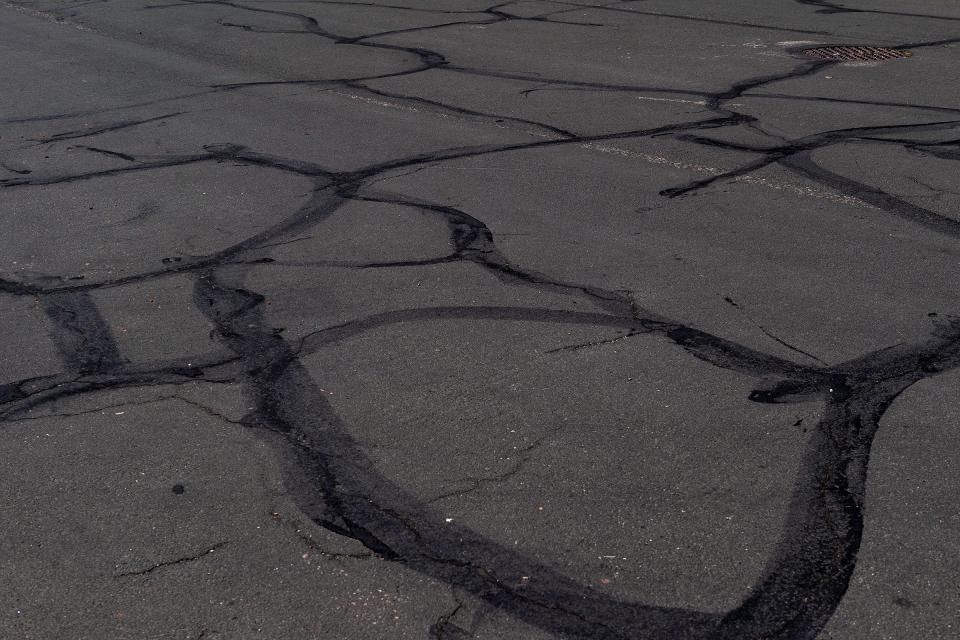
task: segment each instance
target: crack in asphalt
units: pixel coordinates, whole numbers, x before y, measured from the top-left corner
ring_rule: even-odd
[[[143,569],[130,571],[116,574],[112,577],[119,578],[149,575],[155,571],[169,567],[187,563],[191,563],[205,558],[219,549],[224,547],[230,543],[230,541],[221,541],[199,552],[171,560],[160,562]]]

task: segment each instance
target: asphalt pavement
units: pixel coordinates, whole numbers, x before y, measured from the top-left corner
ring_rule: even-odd
[[[447,0],[86,0],[1,1],[0,10],[0,441],[0,637],[14,639],[341,640],[952,639],[960,636],[960,6],[953,0],[643,0],[622,2]]]

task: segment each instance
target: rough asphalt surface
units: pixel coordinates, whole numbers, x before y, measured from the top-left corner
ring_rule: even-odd
[[[281,1],[49,0],[0,3],[0,198],[5,232],[0,237],[1,418],[0,630],[10,639],[740,639],[948,639],[960,636],[960,405],[960,88],[960,5],[951,0],[518,1],[493,5],[487,0]],[[851,63],[812,59],[799,51],[815,45],[876,45],[912,51],[911,58]]]

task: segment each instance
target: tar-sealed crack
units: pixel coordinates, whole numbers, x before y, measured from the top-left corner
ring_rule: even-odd
[[[38,298],[63,370],[56,374],[7,382],[0,387],[0,419],[32,421],[31,410],[65,398],[107,390],[202,382],[240,385],[252,410],[239,420],[176,393],[146,402],[174,399],[257,434],[278,451],[286,486],[305,519],[361,543],[368,551],[344,554],[323,549],[293,518],[272,516],[310,550],[330,559],[391,561],[431,577],[557,637],[589,639],[808,639],[817,636],[841,603],[854,570],[863,533],[868,459],[882,417],[898,395],[915,383],[960,368],[960,322],[948,317],[921,340],[874,351],[833,366],[754,322],[767,337],[804,358],[802,363],[759,351],[638,305],[630,293],[576,278],[562,278],[528,268],[522,255],[506,255],[487,223],[459,206],[373,187],[399,170],[411,173],[454,160],[609,141],[663,138],[753,154],[742,166],[662,189],[664,199],[691,197],[714,186],[775,166],[951,240],[960,239],[959,221],[819,165],[814,152],[843,144],[877,140],[948,161],[960,160],[956,139],[960,109],[930,105],[780,94],[782,83],[828,71],[836,62],[805,61],[784,72],[741,78],[721,90],[576,80],[454,63],[439,51],[387,42],[391,37],[472,25],[485,27],[520,22],[589,34],[604,22],[569,20],[574,9],[766,30],[832,35],[828,29],[802,30],[612,5],[599,6],[559,1],[532,17],[516,15],[505,2],[474,10],[390,6],[397,12],[453,15],[448,22],[356,35],[339,34],[313,16],[264,3],[189,0],[149,7],[151,11],[181,11],[184,20],[197,20],[196,5],[211,5],[232,11],[213,28],[276,37],[313,38],[411,63],[400,71],[335,79],[262,80],[217,85],[171,97],[85,112],[101,123],[65,130],[31,141],[46,144],[83,139],[82,150],[125,163],[115,167],[55,173],[2,164],[17,176],[0,180],[0,190],[32,189],[220,163],[265,167],[311,181],[307,202],[275,223],[212,253],[167,260],[152,269],[93,283],[35,273],[0,280],[0,296]],[[502,475],[468,479],[468,488],[423,500],[380,473],[300,359],[323,348],[391,325],[452,319],[575,325],[619,332],[615,337],[552,349],[559,355],[622,340],[659,336],[692,358],[757,380],[748,400],[764,403],[823,402],[825,409],[810,438],[798,472],[782,536],[748,598],[727,612],[713,613],[626,601],[599,591],[558,569],[441,516],[430,503],[511,479],[528,463],[542,439],[518,453],[519,459]],[[263,310],[264,296],[247,280],[253,265],[289,266],[270,257],[265,250],[320,235],[332,215],[354,203],[377,203],[419,212],[445,224],[449,251],[423,260],[351,262],[355,269],[401,269],[415,266],[469,263],[496,277],[501,287],[554,294],[589,303],[592,311],[571,311],[530,305],[433,305],[372,313],[312,331],[295,342],[287,341]],[[537,138],[531,141],[463,146],[382,158],[351,171],[337,171],[309,160],[222,141],[198,141],[195,154],[149,154],[96,141],[97,136],[181,117],[182,110],[135,118],[121,112],[209,95],[284,86],[307,86],[357,92],[367,98],[393,100],[419,112],[524,128]],[[681,96],[706,110],[690,121],[588,135],[551,123],[453,105],[435,99],[367,86],[374,80],[429,73],[523,82],[554,90]],[[176,276],[192,280],[194,308],[208,321],[221,351],[135,365],[126,360],[92,292]],[[761,116],[737,111],[740,97],[829,101],[944,113],[941,121],[834,129],[790,140],[767,133]],[[956,19],[893,11],[845,8],[841,3],[795,0],[817,12],[895,15],[940,22]],[[114,577],[143,576],[176,565],[201,561],[230,542],[224,541],[203,550]],[[433,638],[468,638],[469,632],[453,622],[462,603],[438,616],[429,631]],[[765,144],[738,145],[710,136],[739,125],[749,127]],[[896,44],[916,50],[960,42],[960,38]],[[68,119],[75,113],[2,121],[6,123]],[[265,16],[290,26],[270,29],[255,22]],[[949,137],[947,142],[921,139],[934,132]],[[343,264],[317,256],[316,264]]]

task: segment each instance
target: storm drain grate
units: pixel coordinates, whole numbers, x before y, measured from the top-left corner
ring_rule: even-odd
[[[888,48],[865,46],[829,46],[804,49],[803,53],[812,57],[829,60],[848,61],[875,61],[909,57],[913,54],[909,51]]]

